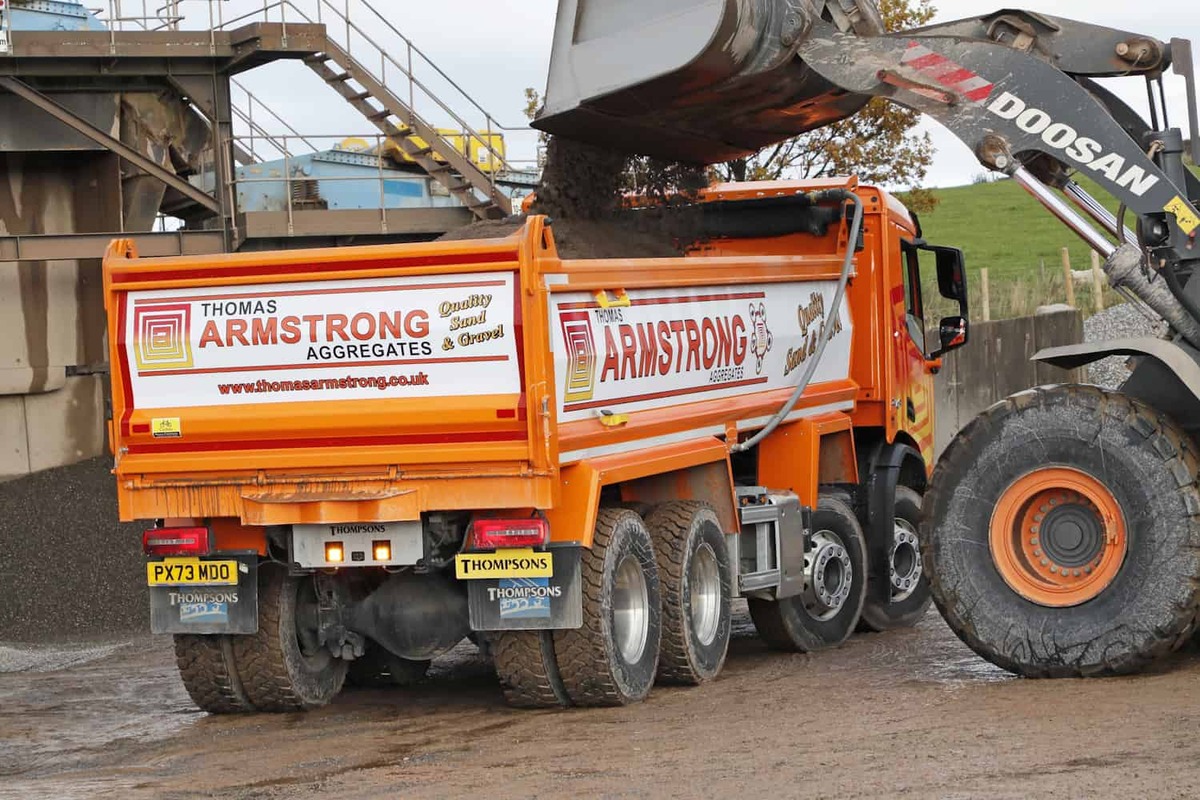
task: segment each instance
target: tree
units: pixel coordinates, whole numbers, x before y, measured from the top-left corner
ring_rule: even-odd
[[[914,130],[921,116],[917,113],[876,97],[857,115],[769,147],[752,156],[721,165],[717,172],[726,180],[772,180],[786,177],[811,178],[855,174],[864,182],[919,187],[932,161],[934,149],[930,136]],[[915,27],[930,21],[935,12],[930,0],[880,0],[880,10],[888,30],[893,31]],[[917,212],[933,209],[937,199],[927,190],[915,188],[901,196]]]

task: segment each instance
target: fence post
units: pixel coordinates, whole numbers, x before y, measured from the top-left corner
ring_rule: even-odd
[[[1067,304],[1074,309],[1076,306],[1074,288],[1069,248],[1063,246],[1062,251],[1063,274],[1065,279],[1066,299]]]
[[[987,268],[980,268],[981,290],[981,305],[982,321],[986,322],[990,321],[990,294],[988,272]]]
[[[1095,311],[1100,312],[1105,309],[1103,293],[1104,289],[1104,275],[1102,271],[1099,253],[1093,250],[1091,256],[1092,273],[1094,289]]]

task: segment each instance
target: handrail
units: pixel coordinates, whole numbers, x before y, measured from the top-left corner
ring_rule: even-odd
[[[270,118],[285,128],[288,134],[302,142],[314,152],[321,149],[289,123],[241,82],[235,78],[231,78],[231,84],[246,95],[247,106],[245,110],[231,103],[231,108],[256,133],[260,134],[262,138],[269,140],[270,144],[283,155],[291,155],[286,146],[287,136],[282,134],[271,134],[253,119],[253,112],[255,104],[268,114]],[[277,141],[282,138],[284,143],[282,147]],[[250,153],[255,152],[251,146]]]
[[[371,172],[353,171],[349,165],[343,174],[335,168],[318,175],[309,175],[299,172],[287,140],[292,137],[268,135],[233,136],[231,141],[253,152],[255,139],[266,138],[279,147],[275,140],[282,140],[282,146],[287,152],[283,158],[282,170],[275,174],[249,173],[233,175],[230,186],[235,192],[241,187],[247,187],[256,198],[265,199],[271,207],[254,209],[286,212],[289,235],[294,231],[295,213],[302,208],[297,187],[318,184],[370,184],[376,187],[381,232],[386,232],[388,212],[394,209],[388,205],[386,185],[399,176],[389,164],[386,147],[389,138],[380,132],[365,135],[323,134],[312,139],[343,141],[350,138],[360,138],[367,142],[367,150],[348,150],[343,152],[364,157]],[[258,187],[276,184],[282,192],[268,198]],[[498,182],[509,182],[508,172],[498,171],[494,174]],[[313,156],[338,149],[335,143],[332,147],[320,147]],[[410,174],[430,180],[429,176],[414,172]],[[516,196],[517,201],[524,196],[519,190]],[[360,210],[375,210],[371,207]]]
[[[389,62],[409,80],[410,91],[414,85],[464,129],[464,135],[468,135],[489,151],[490,157],[503,161],[505,157],[493,147],[489,136],[485,137],[445,102],[407,67],[394,58],[377,41],[330,0],[316,0],[318,14],[316,20],[289,0],[265,0],[262,8],[225,21],[222,27],[228,29],[253,19],[269,19],[271,10],[279,9],[281,20],[286,21],[286,10],[291,9],[304,21],[311,24],[325,24],[320,12],[322,8],[328,8],[336,20],[344,24],[346,31],[346,54],[361,64],[353,55],[351,32],[356,33],[377,52],[382,62]],[[406,37],[405,37],[366,0],[357,0],[363,5],[411,48],[410,53],[418,54],[426,64],[444,78],[474,107],[484,115],[489,134],[494,130],[527,130],[528,126],[505,126],[501,124]],[[386,74],[380,74],[380,82],[387,89]],[[345,8],[349,10],[349,0],[345,1]],[[411,102],[409,106],[417,113]]]
[[[268,0],[226,20],[223,0],[140,0],[141,16],[123,14],[122,0],[108,0],[108,23],[112,29],[177,30],[188,20],[187,5],[201,3],[207,4],[207,25],[201,26],[214,34],[256,22],[281,23],[287,36],[287,24],[324,24],[330,43],[343,49],[352,62],[407,105],[412,115],[433,130],[441,126],[430,124],[418,104],[436,112],[431,116],[448,120],[469,143],[465,151],[483,153],[489,162],[511,170],[510,160],[493,141],[494,135],[506,132],[532,132],[527,125],[504,125],[382,13],[371,0]],[[259,104],[298,141],[304,139],[297,130],[254,97],[245,116],[254,118],[253,103]],[[447,94],[457,96],[468,113],[481,119],[482,125],[474,125],[442,97]],[[404,51],[394,57],[380,36],[394,37]],[[484,172],[494,187],[494,173]],[[261,125],[251,131],[267,133]],[[430,81],[440,85],[436,92]],[[397,86],[396,72],[402,77]],[[271,144],[280,150],[278,141]],[[377,58],[379,63],[368,67]]]

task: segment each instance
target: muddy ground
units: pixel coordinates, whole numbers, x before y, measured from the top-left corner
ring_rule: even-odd
[[[766,652],[741,614],[727,669],[716,683],[695,689],[658,688],[647,703],[630,708],[532,712],[507,709],[490,668],[469,644],[438,661],[427,683],[415,689],[346,692],[330,707],[307,715],[210,717],[193,709],[175,675],[168,641],[145,638],[80,646],[0,648],[0,721],[0,797],[294,798],[327,795],[341,798],[550,797],[645,798],[674,797],[1192,798],[1200,796],[1200,704],[1197,700],[1200,653],[1181,652],[1154,673],[1134,678],[1050,682],[1010,678],[968,652],[934,615],[913,631],[858,636],[840,650],[807,657]]]

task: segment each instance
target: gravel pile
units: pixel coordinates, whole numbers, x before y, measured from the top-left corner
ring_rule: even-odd
[[[149,610],[140,536],[144,524],[119,524],[118,519],[115,478],[110,474],[111,458],[101,457],[67,467],[43,471],[0,484],[0,587],[4,588],[0,609],[0,640],[35,643],[79,639],[95,639],[149,630]]]
[[[1118,339],[1160,335],[1167,329],[1164,322],[1152,323],[1133,305],[1125,303],[1105,310],[1092,316],[1084,321],[1084,338],[1087,343]],[[1088,367],[1089,382],[1106,388],[1115,389],[1130,375],[1126,365],[1127,357],[1115,356],[1096,362]]]

